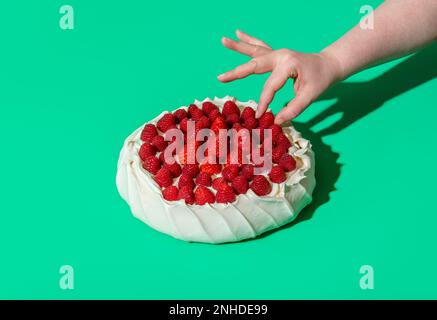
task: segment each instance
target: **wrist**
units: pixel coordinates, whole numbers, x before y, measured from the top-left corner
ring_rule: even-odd
[[[341,62],[333,52],[331,52],[328,48],[323,50],[319,53],[319,55],[325,62],[333,78],[333,83],[343,80],[347,77],[347,75],[345,71],[345,69]]]

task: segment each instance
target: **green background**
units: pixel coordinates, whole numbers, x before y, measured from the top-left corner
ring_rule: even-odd
[[[335,298],[437,298],[436,224],[437,212],[435,189],[437,154],[435,146],[436,92],[437,48],[433,46],[416,55],[365,71],[336,86],[302,115],[296,125],[313,143],[317,156],[317,185],[313,204],[302,212],[296,223],[256,240],[224,245],[189,244],[158,233],[134,218],[116,190],[115,177],[118,154],[125,137],[144,122],[162,112],[207,97],[233,95],[240,100],[257,99],[266,76],[258,76],[228,84],[219,83],[215,76],[248,59],[221,47],[221,35],[234,36],[234,30],[239,28],[264,40],[275,48],[285,47],[307,52],[318,51],[339,37],[362,18],[358,10],[365,4],[376,6],[380,1],[367,0],[327,1],[175,1],[162,2],[130,1],[70,1],[26,1],[2,3],[0,12],[1,48],[0,93],[1,178],[0,231],[0,298],[144,298],[148,299],[235,298],[258,299]],[[73,5],[75,12],[75,30],[61,30],[59,26],[59,7],[64,4]],[[75,272],[75,290],[61,290],[59,286],[59,267],[72,264]],[[374,267],[375,290],[360,290],[359,267],[368,264]],[[292,95],[289,85],[277,95],[272,107],[276,113]]]

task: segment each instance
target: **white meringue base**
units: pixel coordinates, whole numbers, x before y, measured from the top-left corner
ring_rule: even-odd
[[[229,242],[233,242],[255,237],[269,230],[277,228],[294,220],[298,214],[312,199],[312,193],[315,186],[314,167],[314,155],[309,141],[302,138],[300,134],[292,127],[285,127],[283,131],[290,139],[293,145],[289,152],[297,160],[297,169],[287,174],[287,180],[280,184],[272,184],[272,192],[266,196],[259,197],[250,188],[246,194],[237,196],[236,202],[229,204],[186,205],[183,200],[170,202],[163,199],[160,188],[149,173],[142,168],[142,163],[138,151],[142,143],[140,138],[143,125],[126,139],[119,157],[116,181],[119,192],[123,199],[130,205],[133,215],[154,229],[185,241],[211,243],[215,244]],[[221,99],[194,101],[199,107],[205,101],[211,101],[221,109],[224,103],[229,100],[233,100],[241,108],[249,106],[255,109],[257,105],[255,101],[241,102],[228,96]],[[148,123],[156,123],[162,114]]]

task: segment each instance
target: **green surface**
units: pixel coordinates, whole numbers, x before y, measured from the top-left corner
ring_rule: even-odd
[[[185,243],[155,231],[134,218],[116,190],[115,177],[118,154],[125,137],[141,124],[163,111],[207,97],[232,95],[241,100],[258,99],[265,76],[254,77],[231,84],[220,84],[215,76],[247,59],[220,46],[221,35],[232,36],[236,27],[258,36],[276,48],[285,47],[308,52],[319,50],[337,38],[359,21],[361,1],[223,1],[212,4],[204,2],[86,1],[68,1],[75,9],[75,30],[60,30],[59,23],[61,1],[27,1],[3,3],[0,11],[1,49],[0,94],[1,180],[0,229],[0,298],[270,298],[283,299],[306,298],[437,298],[437,275],[436,239],[437,210],[435,192],[437,153],[435,146],[436,91],[437,50],[435,46],[417,55],[360,73],[334,89],[301,116],[299,128],[312,140],[317,156],[317,186],[313,205],[303,211],[297,223],[256,240],[226,245],[209,245]],[[375,274],[375,290],[360,290],[359,267],[372,264]],[[74,290],[60,290],[59,283],[61,265],[73,265],[75,273]],[[272,108],[276,111],[291,97],[291,84],[277,96]],[[380,1],[369,1],[365,4],[377,5]]]

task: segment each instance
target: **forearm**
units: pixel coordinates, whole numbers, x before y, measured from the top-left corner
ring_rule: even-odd
[[[387,0],[374,11],[374,28],[364,30],[357,25],[338,40],[323,50],[325,54],[334,57],[340,66],[340,78],[345,78],[369,66],[408,54],[429,43],[437,38],[437,0]]]

